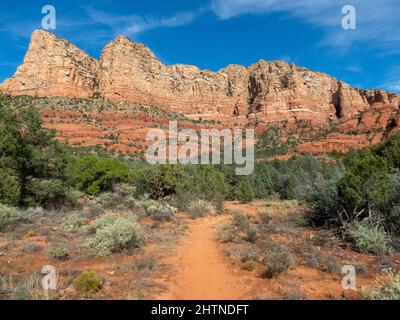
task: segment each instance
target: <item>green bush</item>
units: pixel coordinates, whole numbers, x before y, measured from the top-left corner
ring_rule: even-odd
[[[236,196],[239,201],[246,203],[253,201],[255,198],[255,194],[252,187],[248,181],[242,181],[239,185],[237,190],[236,192]]]
[[[398,133],[397,133],[384,142],[373,147],[372,146],[372,151],[377,155],[385,159],[390,167],[392,168],[396,168],[400,169],[400,134]]]
[[[29,205],[40,205],[46,208],[53,207],[60,207],[66,205],[71,206],[75,204],[75,200],[70,195],[69,189],[64,182],[59,179],[53,179],[49,180],[45,179],[33,179],[28,183],[27,188],[29,195],[25,198],[25,203]]]
[[[387,203],[379,209],[384,213],[388,213],[387,215],[383,214],[383,217],[386,221],[386,225],[387,229],[395,234],[400,234],[400,169],[393,169],[388,177],[389,183],[389,194]]]
[[[383,203],[387,200],[389,185],[387,177],[389,173],[387,162],[385,159],[373,154],[371,150],[367,149],[354,155],[350,153],[345,160],[347,171],[343,178],[339,181],[338,190],[342,206],[346,209],[348,215],[357,215],[360,220],[370,215],[373,207]],[[364,210],[363,215],[358,214]]]
[[[129,173],[128,167],[123,162],[116,158],[101,158],[94,156],[86,156],[70,165],[69,171],[70,173],[70,182],[80,190],[85,192],[90,195],[96,195],[101,192],[111,190],[116,183],[128,181]]]
[[[144,243],[144,232],[140,225],[135,222],[132,216],[120,216],[113,214],[108,214],[94,221],[91,227],[95,230],[95,234],[88,239],[84,247],[92,254],[99,256],[108,256],[114,253],[130,249],[138,248]]]
[[[256,198],[263,199],[269,199],[278,195],[280,199],[288,200],[295,199],[303,199],[309,189],[313,189],[314,185],[320,181],[329,180],[335,177],[339,172],[343,171],[343,166],[337,163],[325,162],[318,160],[311,156],[308,155],[304,156],[297,156],[285,161],[276,160],[255,162],[255,173],[245,179],[252,185]],[[231,184],[233,189],[236,190],[240,182],[238,178],[233,176],[228,170],[227,182]]]
[[[350,237],[354,242],[356,246],[361,252],[379,254],[388,252],[389,248],[389,242],[390,238],[382,228],[377,226],[371,225],[365,222],[353,222],[348,228],[348,233]]]
[[[4,232],[8,231],[14,227],[19,223],[24,222],[28,222],[29,220],[28,214],[24,211],[19,209],[7,206],[0,204],[0,232]]]
[[[363,288],[362,293],[364,299],[371,300],[400,300],[400,272],[396,272],[389,270],[391,271],[387,271],[387,277],[378,279],[378,283],[375,287],[369,288]]]
[[[8,170],[3,170],[0,165],[0,203],[6,204],[7,205],[14,206],[18,205],[18,204],[20,197],[20,187],[18,181],[15,180],[11,175]]]
[[[65,244],[53,244],[55,245],[50,245],[45,251],[51,259],[64,260],[68,259],[69,256],[67,248]]]
[[[340,200],[338,192],[338,185],[339,181],[336,179],[332,179],[327,181],[323,180],[313,186],[315,187],[310,188],[306,196],[306,200],[311,206],[311,210],[309,217],[312,222],[318,225],[336,224],[340,222],[340,217],[339,213],[340,209]]]
[[[294,261],[292,256],[285,246],[278,244],[270,244],[267,249],[267,256],[265,260],[265,265],[264,276],[270,279],[278,275],[292,267],[294,265]]]
[[[228,189],[224,179],[224,176],[217,167],[210,165],[199,165],[195,166],[190,166],[186,168],[188,176],[186,183],[180,185],[177,191],[177,196],[180,200],[181,209],[187,209],[190,204],[193,200],[204,200],[210,203],[220,212],[223,210],[223,204],[228,193]]]
[[[168,196],[174,195],[178,192],[178,188],[183,188],[189,177],[185,171],[183,166],[179,165],[157,165],[151,166],[147,165],[147,166],[137,168],[132,172],[131,177],[132,182],[136,185],[138,192],[143,194],[146,193],[154,200],[162,199]]]
[[[102,285],[102,281],[101,280],[94,272],[90,271],[84,271],[79,277],[75,279],[74,284],[74,288],[75,286],[76,290],[82,293],[88,294],[92,294],[96,293],[101,290]]]
[[[251,261],[247,261],[242,264],[242,268],[247,271],[252,271],[256,268],[257,264],[255,261],[249,260]]]

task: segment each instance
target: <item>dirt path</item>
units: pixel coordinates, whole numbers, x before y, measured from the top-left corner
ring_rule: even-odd
[[[171,267],[172,275],[166,284],[169,290],[157,299],[162,299],[195,300],[199,299],[210,300],[217,300],[240,299],[243,295],[245,291],[243,287],[243,280],[232,272],[219,249],[216,237],[217,226],[227,218],[225,216],[203,218],[189,222],[189,229],[187,235],[182,238],[174,255],[168,260],[167,264]]]

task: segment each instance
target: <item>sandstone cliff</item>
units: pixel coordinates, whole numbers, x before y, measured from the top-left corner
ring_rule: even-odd
[[[234,120],[243,123],[256,120],[265,122],[286,121],[290,127],[300,124],[311,128],[325,126],[332,121],[347,120],[377,105],[385,105],[395,109],[399,109],[400,99],[398,95],[378,90],[359,90],[327,75],[280,61],[267,62],[262,60],[247,68],[239,65],[231,65],[216,72],[201,70],[195,66],[181,65],[166,65],[159,61],[149,48],[121,36],[109,43],[104,49],[98,62],[70,43],[44,31],[38,30],[33,33],[30,46],[24,62],[11,79],[6,80],[0,88],[0,91],[13,95],[58,96],[89,98],[98,93],[108,100],[126,101],[153,106],[205,119],[210,118],[228,122]]]
[[[25,57],[23,65],[18,68],[14,76],[4,82],[0,88],[0,91],[13,95],[50,96],[60,96],[86,98],[90,98],[98,84],[98,71],[99,73],[98,61],[87,54],[72,44],[53,35],[44,31],[35,31],[32,35],[29,49]]]

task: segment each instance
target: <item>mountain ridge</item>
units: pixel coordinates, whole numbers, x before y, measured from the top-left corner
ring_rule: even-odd
[[[202,70],[196,66],[181,64],[167,65],[161,62],[146,45],[134,42],[123,36],[119,36],[105,46],[99,59],[95,59],[71,43],[44,30],[35,30],[32,35],[30,45],[23,64],[19,67],[13,77],[4,81],[0,88],[1,92],[12,95],[51,96],[59,96],[89,99],[98,94],[109,100],[116,101],[124,101],[153,106],[170,111],[182,113],[194,118],[211,119],[216,117],[223,122],[229,123],[234,122],[244,124],[254,121],[273,122],[286,121],[289,127],[295,127],[299,121],[310,128],[326,126],[329,121],[346,120],[379,104],[389,105],[394,108],[400,108],[400,95],[380,90],[364,90],[353,87],[324,73],[314,71],[281,61],[266,61],[262,59],[248,67],[232,64],[218,71]]]

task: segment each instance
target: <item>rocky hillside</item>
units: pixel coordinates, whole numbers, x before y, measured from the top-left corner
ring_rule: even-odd
[[[239,65],[230,65],[216,72],[201,70],[195,66],[163,64],[147,47],[121,36],[110,42],[104,49],[99,60],[93,58],[72,44],[45,31],[39,30],[33,33],[30,45],[23,64],[18,69],[13,77],[5,81],[0,87],[0,92],[15,96],[80,98],[87,99],[100,96],[109,101],[130,103],[151,106],[171,112],[183,114],[190,120],[215,120],[226,126],[247,125],[256,127],[260,130],[273,123],[279,124],[282,129],[302,135],[325,130],[325,134],[300,146],[300,151],[311,152],[320,152],[336,150],[343,151],[368,145],[382,140],[390,131],[399,129],[400,117],[400,95],[379,90],[360,90],[330,76],[280,61],[267,62],[262,60],[247,68]],[[104,110],[112,112],[116,110]]]

